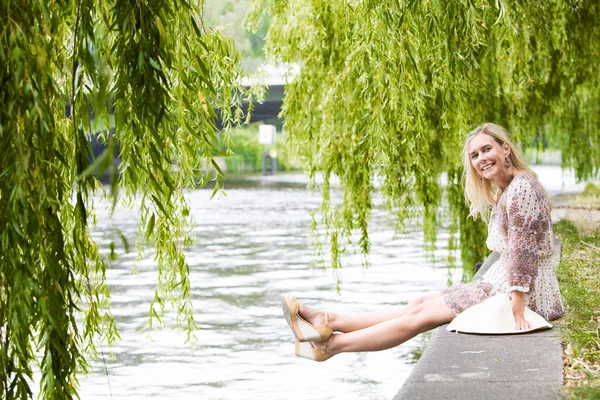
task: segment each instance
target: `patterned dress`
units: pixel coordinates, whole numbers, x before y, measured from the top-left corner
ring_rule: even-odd
[[[564,312],[557,279],[553,269],[559,260],[552,248],[552,226],[548,202],[545,192],[537,180],[528,174],[523,173],[514,177],[492,210],[488,227],[487,247],[500,253],[500,258],[490,268],[480,280],[451,287],[442,292],[442,297],[451,310],[457,315],[466,309],[487,299],[497,293],[507,293],[513,291],[527,292],[525,306],[548,320],[558,319]]]

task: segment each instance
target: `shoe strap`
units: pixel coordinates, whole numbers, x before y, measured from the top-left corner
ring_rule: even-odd
[[[329,319],[329,317],[327,313],[325,313],[324,325],[320,326],[315,326],[314,329],[319,333],[322,338],[328,337],[332,334],[332,330],[331,329],[328,325]]]
[[[326,352],[327,342],[329,340],[324,340],[326,341],[323,341],[321,346],[320,351],[322,355],[325,359],[329,358],[329,354]]]

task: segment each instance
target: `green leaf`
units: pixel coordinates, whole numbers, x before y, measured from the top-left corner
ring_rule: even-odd
[[[128,240],[124,234],[123,235],[122,231],[118,230],[118,233],[124,248],[125,253],[129,253],[129,249],[130,249]]]
[[[216,170],[217,170],[220,175],[224,175],[223,172],[214,159],[211,158],[211,163]]]
[[[154,231],[155,221],[155,214],[152,214],[150,219],[148,222],[146,229],[145,238],[148,240],[154,234],[153,229]]]
[[[112,160],[112,157],[109,149],[105,149],[100,156],[95,159],[93,163],[88,166],[82,173],[78,175],[78,179],[83,179],[92,175],[100,175],[106,171]]]
[[[149,57],[149,62],[151,66],[157,70],[161,71],[161,68],[152,57]]]
[[[195,32],[199,39],[202,36],[200,31],[194,18],[191,14],[190,17],[190,18],[192,25],[192,26]],[[207,50],[208,52],[208,49]]]
[[[114,242],[112,241],[111,241],[109,246],[110,250],[109,258],[113,261],[118,259],[118,257],[115,251],[115,249],[116,247]]]

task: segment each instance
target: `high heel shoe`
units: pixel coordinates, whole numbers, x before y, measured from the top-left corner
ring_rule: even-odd
[[[308,342],[312,341],[319,342],[327,340],[333,332],[327,325],[328,323],[328,314],[325,312],[325,325],[316,327],[302,318],[299,314],[299,310],[300,302],[292,296],[284,296],[282,300],[282,306],[284,315],[288,324],[299,342]]]
[[[297,340],[295,342],[295,352],[296,356],[313,360],[318,362],[322,362],[328,360],[331,356],[326,353],[326,341],[322,341],[322,345],[320,348],[316,348],[312,342],[301,342]]]

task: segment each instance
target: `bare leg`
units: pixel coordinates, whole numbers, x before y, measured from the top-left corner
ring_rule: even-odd
[[[413,310],[421,304],[427,301],[437,298],[441,296],[441,292],[433,292],[417,298],[405,306],[389,312],[378,312],[355,314],[348,314],[328,313],[329,319],[328,326],[334,331],[347,333],[367,328],[374,325],[387,321],[401,317]],[[301,305],[298,313],[307,321],[316,326],[321,326],[325,324],[325,313],[309,307]]]
[[[360,330],[342,334],[334,334],[326,342],[326,353],[332,356],[339,353],[344,352],[377,351],[392,348],[408,340],[421,333],[453,320],[455,316],[442,298],[438,296],[419,305],[404,315]],[[315,347],[320,346],[318,342]]]

